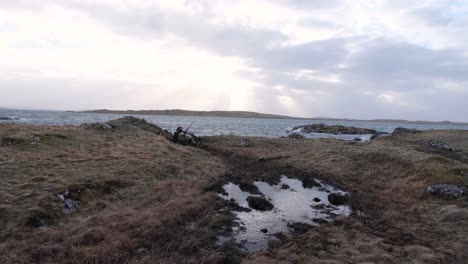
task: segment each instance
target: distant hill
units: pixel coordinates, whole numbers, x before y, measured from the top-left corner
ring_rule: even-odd
[[[191,116],[214,117],[223,117],[246,118],[256,118],[279,119],[295,119],[295,117],[286,116],[280,115],[266,114],[254,112],[244,111],[196,111],[175,109],[171,110],[113,110],[101,109],[99,110],[80,111],[80,113],[90,113],[113,114],[138,115],[154,115],[177,116]]]
[[[414,121],[398,119],[374,119],[370,120],[360,119],[335,118],[319,117],[312,117],[308,118],[300,117],[295,117],[280,115],[267,114],[245,111],[196,111],[176,109],[166,110],[116,110],[101,109],[97,110],[76,111],[80,113],[89,113],[112,114],[137,115],[154,115],[177,116],[190,116],[213,117],[222,117],[245,118],[255,118],[278,119],[292,119],[321,121],[334,121],[338,122],[343,121],[372,122],[394,123],[413,124],[444,125],[466,126],[468,123],[445,121]]]

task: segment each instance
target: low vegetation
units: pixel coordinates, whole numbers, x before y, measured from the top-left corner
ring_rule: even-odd
[[[468,201],[466,197],[455,199],[442,199],[425,194],[425,186],[441,182],[465,187],[468,183],[468,131],[430,131],[381,137],[368,142],[354,142],[331,139],[289,139],[222,137],[202,138],[203,146],[198,148],[176,144],[167,139],[160,130],[139,121],[115,120],[113,128],[62,126],[32,126],[9,124],[0,124],[0,263],[310,263],[468,263]],[[338,217],[334,223],[323,223],[316,227],[309,226],[293,237],[283,236],[266,251],[245,255],[228,246],[216,246],[216,235],[228,232],[233,221],[229,206],[218,196],[219,186],[230,181],[250,185],[255,179],[276,183],[283,173],[300,179],[317,178],[349,192],[348,201],[355,211],[350,217]],[[80,203],[76,211],[66,214],[58,194],[68,191],[71,198]],[[426,140],[446,142],[457,151],[431,147]]]

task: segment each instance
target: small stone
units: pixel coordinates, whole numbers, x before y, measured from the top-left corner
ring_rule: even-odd
[[[288,134],[288,138],[295,139],[302,139],[306,138],[302,135],[298,133],[293,133],[289,135]]]
[[[439,197],[442,198],[454,199],[459,198],[463,196],[465,192],[464,189],[459,187],[459,186],[448,184],[437,184],[429,186],[426,188],[426,192]]]
[[[348,201],[348,200],[347,196],[340,194],[336,193],[332,193],[328,195],[328,199],[331,204],[339,206],[339,205],[343,205],[347,203]]]
[[[267,233],[268,231],[268,229],[264,228],[260,230],[262,233]]]
[[[308,177],[303,179],[302,180],[302,185],[305,189],[306,188],[321,187],[321,184],[314,180],[313,178]]]
[[[316,198],[313,199],[314,202],[320,202],[321,200],[321,199],[316,197]]]
[[[257,186],[251,183],[245,182],[241,182],[239,185],[239,187],[242,191],[251,193],[252,194],[261,194]]]
[[[274,206],[267,200],[265,198],[261,197],[249,196],[247,199],[247,201],[250,207],[256,210],[263,211],[268,211],[272,210]]]
[[[316,223],[322,224],[323,223],[328,223],[328,221],[322,218],[313,218],[312,221]]]

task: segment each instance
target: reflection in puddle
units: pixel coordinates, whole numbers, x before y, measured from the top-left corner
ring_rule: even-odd
[[[262,194],[252,194],[242,191],[238,185],[231,183],[227,184],[223,187],[227,195],[219,195],[224,199],[233,201],[242,207],[250,208],[247,200],[248,196],[261,197],[263,196],[274,206],[272,210],[262,211],[257,210],[234,212],[237,218],[236,221],[239,225],[233,228],[232,237],[219,237],[219,244],[232,240],[241,246],[241,250],[251,252],[263,250],[268,247],[268,242],[274,239],[274,235],[280,233],[286,234],[292,232],[287,224],[300,223],[304,223],[312,225],[316,225],[322,221],[331,221],[338,215],[349,215],[351,211],[350,207],[345,205],[335,206],[329,203],[328,196],[330,193],[345,194],[344,192],[318,181],[322,187],[304,188],[300,180],[289,178],[282,176],[281,181],[278,185],[271,185],[265,182],[258,181],[254,183]]]

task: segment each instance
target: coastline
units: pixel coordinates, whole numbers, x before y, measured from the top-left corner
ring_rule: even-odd
[[[216,117],[239,118],[253,118],[276,119],[285,119],[308,120],[334,121],[338,122],[342,121],[357,122],[394,123],[416,124],[441,125],[468,126],[468,122],[437,121],[410,120],[398,119],[360,119],[340,118],[318,117],[296,117],[280,115],[268,114],[245,111],[201,111],[181,110],[177,109],[173,110],[113,110],[102,109],[98,110],[74,111],[67,111],[65,112],[78,113],[88,113],[111,114],[136,115],[174,116],[185,117]]]

